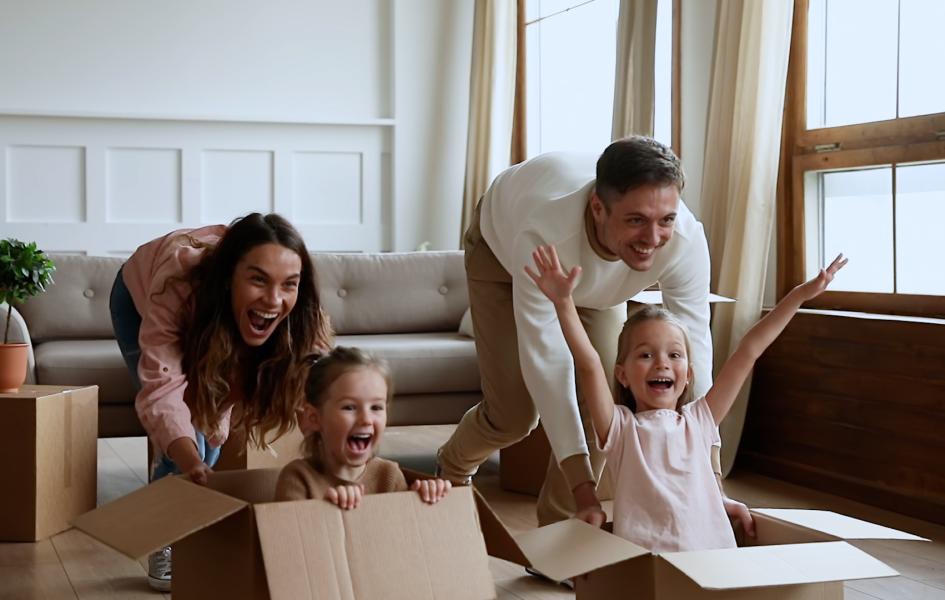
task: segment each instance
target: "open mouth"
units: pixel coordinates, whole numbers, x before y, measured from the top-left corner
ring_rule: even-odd
[[[669,390],[673,387],[674,381],[670,378],[656,378],[647,381],[648,386],[653,389],[657,391],[665,391]]]
[[[355,434],[347,437],[347,444],[350,450],[356,453],[363,453],[370,447],[373,437],[371,434]]]
[[[248,313],[250,326],[255,332],[260,333],[265,332],[272,324],[278,316],[278,313],[265,312],[254,309],[250,309]]]
[[[648,256],[652,255],[656,248],[654,247],[642,247],[631,245],[631,249],[637,254],[644,256]]]

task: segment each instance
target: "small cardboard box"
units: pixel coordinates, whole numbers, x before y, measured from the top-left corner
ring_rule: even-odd
[[[414,491],[366,496],[357,510],[343,511],[323,500],[272,502],[278,468],[214,473],[207,488],[176,477],[167,477],[78,518],[74,526],[135,559],[173,543],[173,597],[177,600],[216,598],[241,599],[423,599],[448,598],[478,600],[496,596],[471,488],[456,488],[436,505],[425,506]]]
[[[576,579],[576,600],[601,600],[615,598],[650,600],[700,599],[717,600],[843,600],[843,581],[899,575],[893,569],[843,540],[873,539],[926,540],[913,535],[826,511],[782,509],[752,509],[758,535],[752,546],[730,549],[654,554],[635,544],[574,519],[515,535],[509,533],[481,497],[477,498],[483,530],[490,555],[535,568],[555,580]]]
[[[67,529],[75,517],[96,506],[97,477],[98,386],[80,387],[25,385],[17,392],[0,394],[0,407],[4,421],[4,432],[0,439],[0,456],[4,457],[4,484],[0,499],[0,541],[38,541]]]
[[[281,467],[298,458],[303,458],[302,444],[304,437],[297,427],[291,430],[281,437],[268,444],[263,448],[257,448],[248,444],[245,432],[238,430],[231,431],[226,443],[222,446],[220,456],[213,468],[217,471],[272,468]]]

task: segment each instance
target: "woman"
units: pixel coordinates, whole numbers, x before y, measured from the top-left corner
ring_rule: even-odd
[[[251,443],[259,445],[292,429],[303,400],[305,373],[302,358],[314,350],[328,350],[332,337],[327,317],[320,305],[314,268],[300,233],[280,215],[254,213],[224,225],[176,231],[139,247],[118,272],[111,294],[112,323],[123,355],[139,389],[134,406],[156,452],[151,469],[152,481],[172,473],[184,473],[193,481],[204,485],[231,428],[230,413],[237,407],[235,427],[244,428]],[[164,591],[170,587],[169,549],[151,556],[148,580],[154,588]]]

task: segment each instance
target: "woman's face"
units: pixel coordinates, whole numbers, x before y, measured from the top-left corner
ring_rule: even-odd
[[[275,243],[266,243],[255,247],[244,255],[235,267],[231,283],[231,301],[234,318],[243,341],[249,346],[258,347],[266,342],[278,326],[290,313],[296,304],[301,273],[301,259],[295,251]]]

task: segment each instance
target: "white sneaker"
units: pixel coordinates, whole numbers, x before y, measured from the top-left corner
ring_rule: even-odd
[[[150,587],[155,590],[162,592],[167,592],[171,591],[171,547],[167,546],[160,550],[149,555],[148,562],[148,582]]]

